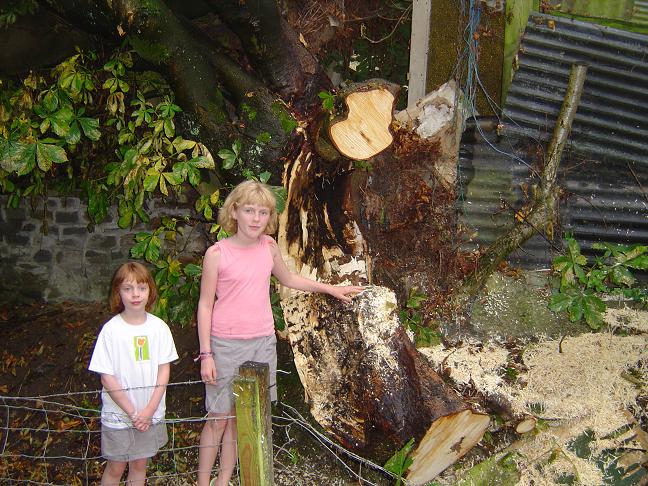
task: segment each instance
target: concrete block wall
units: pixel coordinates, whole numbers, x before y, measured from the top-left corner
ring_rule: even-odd
[[[134,235],[139,232],[152,230],[141,223],[132,229],[122,229],[117,226],[117,208],[110,208],[107,219],[99,225],[90,224],[85,203],[76,197],[49,197],[45,201],[41,199],[33,205],[29,200],[23,200],[18,208],[6,208],[7,198],[0,195],[0,303],[35,300],[56,301],[93,301],[106,299],[111,277],[117,266],[129,260],[129,252],[134,243]],[[189,213],[189,208],[167,206],[161,201],[149,201],[149,213],[152,217],[175,216]],[[185,251],[196,258],[203,253],[208,242],[194,231]]]

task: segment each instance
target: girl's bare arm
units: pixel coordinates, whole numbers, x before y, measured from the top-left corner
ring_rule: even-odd
[[[197,315],[197,321],[199,344],[199,349],[201,353],[211,353],[211,322],[218,276],[218,269],[220,258],[220,250],[216,247],[212,246],[206,251],[203,263],[200,292]],[[201,379],[206,382],[213,382],[216,378],[216,371],[213,359],[209,357],[206,359],[201,359]]]
[[[102,385],[115,403],[124,411],[124,413],[132,419],[137,411],[134,405],[129,398],[120,381],[116,376],[108,374],[101,373],[101,381]]]
[[[273,240],[270,246],[273,258],[273,266],[272,273],[282,285],[293,289],[305,291],[326,293],[346,302],[351,302],[353,297],[365,289],[360,286],[338,286],[312,280],[298,275],[290,271],[285,264],[285,263],[278,247]]]
[[[147,430],[151,424],[152,417],[157,409],[166,389],[166,385],[168,384],[170,373],[170,363],[166,363],[158,365],[158,370],[155,388],[148,403],[144,409],[136,413],[133,419],[133,424],[138,430],[143,431]]]

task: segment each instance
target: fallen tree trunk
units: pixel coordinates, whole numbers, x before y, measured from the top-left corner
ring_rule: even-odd
[[[423,484],[462,456],[480,440],[489,422],[488,416],[472,410],[466,402],[436,374],[431,365],[416,349],[398,320],[395,294],[384,287],[370,286],[350,304],[343,306],[321,295],[297,293],[283,300],[282,305],[289,326],[289,335],[298,372],[308,398],[314,419],[341,442],[352,449],[366,451],[378,439],[384,446],[386,438],[398,449],[412,436],[419,442],[415,456],[416,469],[413,475],[417,484]]]
[[[460,458],[480,440],[489,422],[488,416],[473,410],[434,370],[430,363],[418,352],[398,320],[398,306],[395,294],[384,287],[371,286],[349,306],[319,295],[298,294],[282,290],[282,304],[297,369],[314,417],[321,426],[349,448],[373,455],[372,446],[385,445],[392,451],[412,438],[419,441],[412,473],[414,480],[423,484]],[[326,154],[369,123],[347,117],[340,133],[321,129],[310,136],[319,137],[312,145],[318,153],[308,152],[308,139],[303,152],[286,166],[283,182],[288,191],[285,211],[281,215],[278,241],[289,267],[302,275],[339,283],[344,280],[359,284],[372,282],[374,271],[382,284],[387,273],[374,267],[370,255],[380,255],[379,264],[389,264],[393,250],[402,251],[404,269],[396,285],[401,292],[412,285],[412,271],[446,275],[432,270],[432,265],[442,265],[437,250],[432,253],[430,265],[422,263],[428,256],[421,238],[437,238],[441,231],[450,229],[435,213],[435,191],[451,200],[446,184],[437,183],[435,162],[443,151],[439,140],[420,143],[418,137],[404,130],[396,135],[407,142],[405,151],[390,147],[368,159],[374,169],[355,171],[348,158],[321,154],[322,139],[329,142]],[[347,91],[343,95],[361,94],[365,102],[374,103],[377,98],[363,96],[380,86],[375,82],[371,87]],[[393,103],[384,91],[380,118],[393,111]],[[439,225],[435,231],[429,231],[431,218]],[[372,149],[362,155],[356,152],[356,158],[368,157]],[[397,234],[392,251],[388,242]],[[364,113],[369,117],[376,112],[365,108]],[[379,203],[381,193],[390,199]],[[399,243],[404,238],[411,240],[406,246]],[[365,240],[365,230],[371,239]]]

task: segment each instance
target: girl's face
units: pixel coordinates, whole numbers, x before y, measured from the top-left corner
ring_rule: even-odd
[[[145,282],[137,282],[132,278],[123,281],[119,288],[120,297],[126,312],[145,312],[149,296],[149,285]]]
[[[237,207],[233,211],[232,217],[237,221],[237,235],[248,238],[252,240],[258,238],[264,233],[270,217],[271,212],[268,207],[255,204],[245,204]]]

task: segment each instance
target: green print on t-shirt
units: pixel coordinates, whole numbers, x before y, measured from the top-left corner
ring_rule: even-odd
[[[135,358],[136,361],[146,361],[150,359],[149,355],[149,351],[148,336],[134,336]]]

